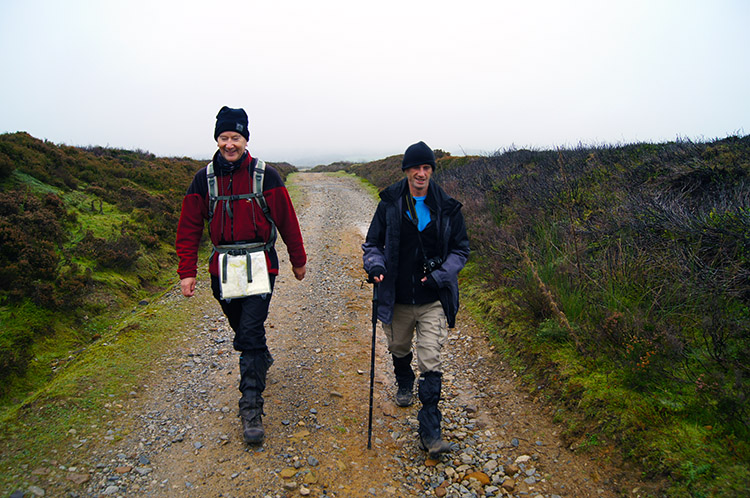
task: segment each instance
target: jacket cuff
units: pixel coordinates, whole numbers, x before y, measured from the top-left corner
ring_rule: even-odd
[[[178,275],[181,280],[187,278],[196,278],[197,276],[197,270],[195,271],[178,272]]]

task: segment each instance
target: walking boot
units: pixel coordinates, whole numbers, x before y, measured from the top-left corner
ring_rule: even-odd
[[[438,459],[440,454],[452,451],[452,446],[449,442],[442,440],[441,433],[441,421],[442,417],[438,407],[438,403],[440,399],[442,376],[440,372],[431,371],[423,374],[419,377],[418,393],[422,406],[418,413],[420,445],[420,448],[428,452],[429,457],[433,459]]]
[[[262,423],[262,410],[251,410],[242,414],[241,415],[244,442],[250,444],[258,444],[263,442],[265,432]]]
[[[239,401],[239,412],[242,422],[243,439],[250,444],[257,444],[262,442],[265,434],[262,422],[264,400],[262,394],[266,386],[266,377],[267,371],[273,361],[270,352],[266,351],[242,351],[240,358],[240,382],[239,389],[242,395]]]
[[[440,454],[452,452],[452,444],[439,438],[429,442],[420,436],[420,449],[428,452],[429,458],[436,460],[439,458]]]
[[[394,367],[394,371],[398,387],[395,399],[396,404],[401,407],[406,407],[412,405],[413,401],[413,387],[415,376],[412,369],[411,364],[413,353],[412,352],[401,358],[392,355]]]

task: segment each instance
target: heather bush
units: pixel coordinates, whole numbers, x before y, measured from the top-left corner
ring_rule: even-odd
[[[520,302],[543,326],[537,336],[559,340],[562,336],[548,323],[556,305],[583,335],[579,352],[618,364],[626,386],[645,392],[668,389],[681,395],[699,378],[712,380],[700,393],[702,400],[713,394],[711,406],[715,416],[748,427],[750,324],[749,307],[750,196],[749,137],[706,144],[679,142],[656,146],[650,144],[551,151],[509,150],[490,157],[475,158],[459,168],[438,171],[434,178],[463,202],[474,256],[495,275],[494,281],[519,289]]]
[[[13,162],[7,154],[5,154],[0,148],[0,182],[7,177],[12,173],[15,168],[15,166]]]
[[[284,181],[286,181],[288,175],[299,170],[296,167],[288,163],[284,162],[278,163],[267,163],[271,166],[278,171]]]
[[[323,164],[317,165],[309,170],[312,172],[340,172],[338,171],[350,172],[351,168],[355,163],[348,161],[339,161],[328,164]]]
[[[15,301],[27,296],[37,296],[40,285],[54,281],[59,257],[57,249],[65,237],[65,233],[61,222],[66,212],[58,197],[50,194],[41,199],[23,188],[0,192],[0,290],[5,298]]]
[[[93,285],[93,271],[89,268],[82,269],[75,263],[71,263],[66,267],[59,271],[55,282],[55,307],[64,310],[74,310],[82,304],[87,292]]]
[[[33,355],[32,350],[34,339],[34,332],[29,328],[18,328],[11,330],[7,330],[2,334],[0,334],[0,396],[5,395],[8,384],[4,381],[12,376],[18,376],[24,374]]]
[[[390,156],[384,159],[368,163],[352,165],[349,171],[368,180],[380,190],[397,181],[403,177],[401,170],[402,155]]]
[[[103,268],[116,268],[126,270],[132,267],[139,256],[138,250],[140,246],[137,240],[131,234],[124,234],[113,240],[108,240],[94,236],[91,231],[87,231],[84,237],[77,245],[76,249],[78,254],[88,257],[94,260]]]

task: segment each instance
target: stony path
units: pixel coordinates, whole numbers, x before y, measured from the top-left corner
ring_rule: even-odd
[[[164,497],[276,497],[313,496],[348,497],[371,496],[420,496],[614,497],[638,487],[610,467],[604,467],[563,447],[546,415],[520,390],[514,375],[490,349],[484,333],[462,312],[446,343],[443,410],[445,438],[454,443],[455,453],[438,461],[427,460],[416,444],[418,402],[410,408],[399,408],[391,401],[395,390],[390,361],[379,326],[377,344],[373,450],[366,449],[367,435],[371,326],[371,287],[363,282],[360,245],[376,205],[352,178],[305,172],[292,178],[301,195],[297,208],[309,257],[307,278],[300,283],[293,278],[282,243],[278,244],[283,268],[277,283],[267,324],[269,345],[276,360],[269,373],[264,423],[267,435],[263,447],[249,447],[242,441],[237,414],[238,355],[231,348],[232,335],[201,274],[196,298],[183,299],[176,288],[164,297],[172,309],[185,317],[174,352],[153,367],[152,382],[136,391],[127,405],[117,408],[123,424],[111,423],[103,438],[86,457],[90,468],[67,470],[69,475],[81,475],[81,485],[68,485],[63,496]]]

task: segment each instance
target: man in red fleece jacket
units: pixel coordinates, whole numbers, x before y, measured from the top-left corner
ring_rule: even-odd
[[[210,258],[209,269],[214,297],[218,300],[235,334],[233,345],[240,354],[240,388],[239,414],[242,420],[243,436],[247,443],[262,443],[264,436],[262,421],[263,409],[263,394],[266,384],[266,373],[273,360],[266,344],[264,323],[268,315],[271,293],[231,299],[221,299],[219,283],[218,255],[215,250]],[[252,193],[256,161],[246,149],[249,138],[247,113],[242,109],[233,109],[225,106],[218,112],[214,135],[219,147],[212,160],[218,196],[235,196]],[[179,260],[178,272],[183,296],[190,297],[194,295],[196,283],[198,251],[205,221],[209,218],[209,194],[206,168],[202,168],[196,174],[184,198],[176,238],[176,249]],[[274,231],[258,202],[247,198],[217,200],[209,228],[210,239],[214,246],[224,246],[238,243],[269,242]],[[271,217],[287,247],[293,272],[298,281],[305,277],[307,258],[296,213],[281,177],[273,167],[266,165],[263,187],[263,195],[269,208]],[[279,270],[279,262],[275,249],[272,245],[265,253],[271,289]]]

